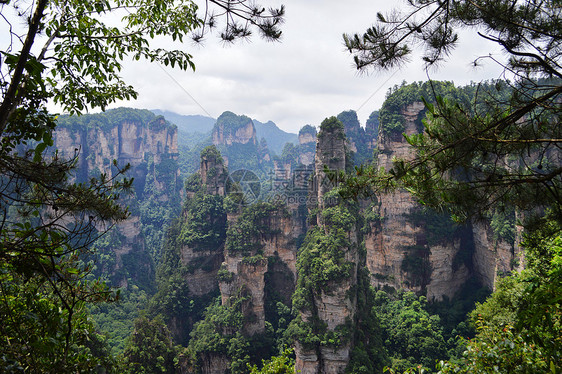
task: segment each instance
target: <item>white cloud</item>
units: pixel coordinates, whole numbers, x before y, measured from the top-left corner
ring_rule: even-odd
[[[196,72],[185,72],[165,68],[173,78],[164,73],[160,67],[152,64],[127,64],[124,70],[126,81],[138,89],[140,96],[138,101],[118,104],[143,108],[167,109],[183,114],[210,114],[215,117],[228,110],[264,121],[272,120],[285,130],[295,132],[305,124],[318,125],[327,116],[335,115],[344,110],[362,108],[357,112],[363,124],[372,111],[380,108],[388,88],[405,80],[409,82],[428,79],[418,59],[402,71],[380,73],[376,75],[357,75],[350,55],[343,48],[342,33],[363,32],[376,19],[376,12],[400,3],[378,0],[356,0],[352,2],[337,0],[278,0],[287,6],[286,22],[283,26],[283,39],[281,43],[266,42],[255,35],[252,40],[225,47],[211,34],[201,49],[188,43],[183,46],[194,56]],[[481,38],[471,39],[470,35],[461,34],[461,45],[442,68],[430,76],[434,79],[453,80],[458,84],[499,77],[499,70],[491,65],[476,71],[469,66],[470,61],[482,53],[487,54],[490,49]],[[205,110],[192,101],[190,94]]]

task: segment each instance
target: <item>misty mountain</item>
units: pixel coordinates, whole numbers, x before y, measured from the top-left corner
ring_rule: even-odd
[[[157,115],[162,115],[169,121],[173,123],[178,127],[179,143],[183,143],[188,142],[185,135],[194,133],[207,134],[211,132],[217,119],[200,115],[183,115],[173,112],[165,110],[153,109],[152,112]],[[298,143],[298,135],[293,133],[286,132],[280,129],[274,122],[270,121],[264,123],[257,120],[253,119],[258,141],[263,137],[266,141],[269,149],[272,153],[281,154],[283,148],[286,142]]]
[[[216,121],[216,119],[210,117],[199,115],[181,115],[170,111],[164,110],[155,109],[151,110],[154,114],[163,116],[169,121],[173,123],[178,127],[178,131],[186,133],[192,133],[196,132],[201,133],[209,133],[212,129]]]
[[[256,131],[258,139],[265,138],[267,144],[270,151],[276,154],[280,155],[284,146],[288,141],[294,144],[298,144],[298,135],[293,133],[289,133],[282,130],[277,126],[274,122],[270,121],[263,123],[253,118],[253,121]]]

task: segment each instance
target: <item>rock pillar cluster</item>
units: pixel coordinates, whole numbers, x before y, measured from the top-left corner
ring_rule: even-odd
[[[304,243],[299,252],[298,269],[298,280],[295,303],[300,314],[297,318],[298,331],[295,344],[296,362],[296,371],[306,374],[319,373],[343,373],[349,361],[352,344],[351,337],[356,310],[356,300],[353,290],[357,283],[357,271],[359,264],[356,221],[352,210],[347,203],[342,201],[334,191],[336,179],[325,170],[325,166],[335,172],[344,171],[346,160],[346,143],[343,125],[333,116],[324,121],[321,126],[317,145],[313,188],[311,193],[318,203],[314,209],[317,213],[317,226],[310,229]]]

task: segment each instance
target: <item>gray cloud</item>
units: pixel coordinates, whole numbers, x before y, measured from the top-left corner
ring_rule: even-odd
[[[226,47],[216,40],[216,36],[210,35],[202,48],[188,44],[182,46],[193,54],[196,72],[183,72],[166,68],[172,79],[157,66],[150,64],[130,63],[124,70],[127,81],[138,89],[140,96],[137,101],[118,104],[136,107],[167,109],[183,114],[207,114],[184,92],[184,88],[207,112],[216,117],[226,110],[248,115],[261,121],[272,120],[285,130],[295,132],[305,124],[318,125],[326,117],[350,109],[358,109],[373,93],[378,92],[357,112],[363,124],[372,111],[380,108],[388,88],[405,80],[409,82],[428,79],[418,59],[399,72],[387,72],[369,75],[358,75],[353,66],[351,57],[344,49],[341,35],[345,32],[363,32],[375,19],[376,12],[397,3],[379,0],[356,0],[352,2],[337,0],[281,0],[287,7],[286,23],[283,27],[283,39],[281,43],[265,42],[256,36],[249,42],[242,42]],[[451,57],[450,62],[431,75],[432,79],[453,80],[458,84],[499,77],[500,72],[493,64],[477,71],[470,67],[471,60],[492,50],[480,39],[474,39],[469,35],[461,34],[461,47]]]

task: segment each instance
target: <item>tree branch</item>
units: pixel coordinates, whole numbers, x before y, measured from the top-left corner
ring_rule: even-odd
[[[522,57],[527,57],[535,59],[546,71],[562,79],[562,73],[558,72],[549,64],[543,58],[536,54],[528,52],[522,52],[516,51],[511,48],[502,40],[498,38],[493,37],[484,35],[478,31],[478,35],[488,40],[499,44],[506,49],[506,51],[515,56]]]
[[[16,96],[21,85],[24,70],[29,58],[31,48],[39,29],[44,12],[48,3],[48,0],[39,0],[34,14],[31,20],[25,42],[20,53],[19,58],[8,89],[0,107],[0,137],[2,136],[6,128],[9,117],[13,112],[16,107]]]

